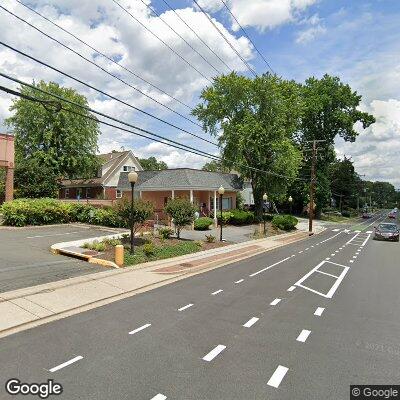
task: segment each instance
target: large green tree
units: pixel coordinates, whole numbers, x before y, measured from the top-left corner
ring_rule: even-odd
[[[92,176],[97,169],[98,163],[96,156],[99,127],[97,121],[87,118],[91,114],[82,108],[62,102],[62,108],[59,112],[55,107],[22,98],[15,99],[10,109],[14,114],[4,122],[14,131],[16,151],[16,165],[23,160],[34,160],[50,170],[52,174],[58,177],[79,178]],[[77,93],[74,89],[61,87],[57,83],[40,81],[32,84],[38,88],[87,107],[88,103],[85,97]],[[45,101],[56,101],[53,97],[39,92],[32,88],[22,86],[20,90],[23,94]],[[67,110],[77,112],[81,115],[71,113]]]
[[[163,161],[158,161],[154,156],[150,156],[152,157],[139,159],[139,161],[141,165],[144,170],[164,170],[168,169],[168,165]]]
[[[202,170],[212,172],[229,172],[229,168],[225,167],[221,161],[213,160],[209,162],[208,162],[203,165]]]
[[[316,201],[318,210],[328,203],[331,195],[329,187],[329,165],[335,161],[334,143],[336,138],[340,137],[349,142],[354,142],[359,133],[354,127],[357,123],[364,129],[376,121],[372,115],[360,110],[361,96],[347,84],[342,83],[338,77],[325,75],[320,79],[313,77],[308,78],[302,86],[302,97],[304,105],[301,121],[301,129],[297,132],[296,141],[304,148],[310,148],[312,140],[325,140],[318,144],[317,171],[320,178],[318,183]],[[310,174],[311,158],[311,152],[305,152],[305,161],[302,171],[303,176]]]
[[[262,195],[266,191],[272,199],[281,197],[285,194],[288,184],[296,178],[301,159],[301,153],[293,143],[293,137],[299,126],[302,106],[300,97],[301,89],[295,82],[284,80],[274,75],[266,74],[252,79],[233,73],[214,78],[213,85],[204,89],[201,95],[202,102],[195,108],[193,112],[203,124],[203,129],[218,138],[224,165],[239,172],[242,176],[251,180],[258,218],[262,212]],[[276,175],[283,174],[285,178]]]

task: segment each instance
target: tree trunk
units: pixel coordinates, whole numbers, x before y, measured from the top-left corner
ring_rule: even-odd
[[[260,187],[259,189],[252,181],[253,194],[255,206],[255,217],[256,221],[262,221],[263,217],[263,192]]]

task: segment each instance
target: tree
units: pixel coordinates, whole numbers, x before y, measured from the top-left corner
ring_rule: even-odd
[[[139,159],[139,161],[141,165],[144,170],[164,170],[168,169],[168,165],[165,162],[161,161],[157,161],[157,159],[153,156],[148,158]]]
[[[183,198],[175,198],[168,201],[164,209],[167,214],[172,218],[173,218],[173,222],[177,229],[177,237],[179,240],[181,229],[185,226],[191,224],[195,218],[196,207],[188,200]]]
[[[223,165],[221,161],[213,160],[203,165],[202,170],[212,172],[225,172],[229,173],[230,170],[224,166]]]
[[[294,144],[292,139],[299,126],[302,106],[301,102],[299,85],[292,81],[286,81],[274,75],[266,74],[252,79],[232,73],[215,78],[212,86],[205,89],[200,96],[203,101],[192,112],[203,124],[203,129],[218,138],[224,165],[239,172],[243,176],[251,181],[258,219],[262,217],[262,195],[267,191],[270,199],[277,199],[284,196],[288,185],[296,178],[301,159],[301,154],[299,150]],[[284,178],[277,175],[284,175]]]
[[[33,158],[47,169],[51,170],[53,175],[68,178],[80,178],[93,176],[98,166],[98,161],[95,155],[97,150],[97,143],[99,132],[98,122],[87,117],[93,118],[89,112],[79,107],[62,102],[62,110],[58,112],[55,107],[31,101],[23,98],[14,100],[10,110],[15,113],[4,122],[13,129],[15,137],[16,165],[24,160]],[[33,85],[40,89],[57,95],[86,107],[88,106],[87,99],[73,89],[60,87],[57,83],[42,81]],[[55,98],[37,91],[32,88],[21,86],[20,93],[40,99],[54,102]],[[73,114],[67,110],[76,112],[82,115]]]
[[[134,235],[152,215],[154,211],[154,205],[150,202],[139,199],[135,199],[133,206],[133,217],[134,225],[133,229]],[[131,202],[128,198],[124,198],[117,204],[116,208],[118,216],[122,219],[124,227],[129,228],[131,223]]]
[[[359,133],[355,129],[355,123],[360,124],[364,129],[375,122],[375,118],[371,115],[358,109],[362,98],[347,84],[342,83],[338,77],[324,75],[321,80],[314,77],[308,78],[302,86],[302,97],[304,104],[303,114],[301,120],[301,129],[297,132],[296,141],[303,147],[309,147],[312,140],[325,140],[318,144],[317,172],[319,176],[324,176],[318,184],[320,194],[317,198],[316,202],[318,211],[330,200],[329,178],[329,165],[335,161],[334,142],[336,137],[341,137],[346,141],[354,142]],[[302,169],[302,176],[310,173],[311,157],[310,152],[305,154],[305,162]]]
[[[52,197],[56,197],[58,191],[57,176],[52,169],[35,158],[33,157],[28,159],[19,161],[16,165],[14,178],[15,188],[15,196],[18,197],[29,198]]]

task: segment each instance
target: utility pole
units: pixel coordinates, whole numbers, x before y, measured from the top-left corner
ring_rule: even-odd
[[[317,143],[324,142],[326,141],[324,140],[313,140],[307,142],[312,142],[312,155],[311,174],[310,189],[310,193],[309,198],[310,196],[309,207],[309,236],[313,235],[313,230],[314,208],[315,187],[316,175]]]

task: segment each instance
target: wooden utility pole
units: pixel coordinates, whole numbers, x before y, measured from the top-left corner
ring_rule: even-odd
[[[310,191],[309,212],[309,235],[313,235],[313,225],[314,211],[313,207],[314,203],[315,181],[316,173],[315,171],[316,167],[316,140],[313,141],[312,154],[311,175],[310,187]]]

